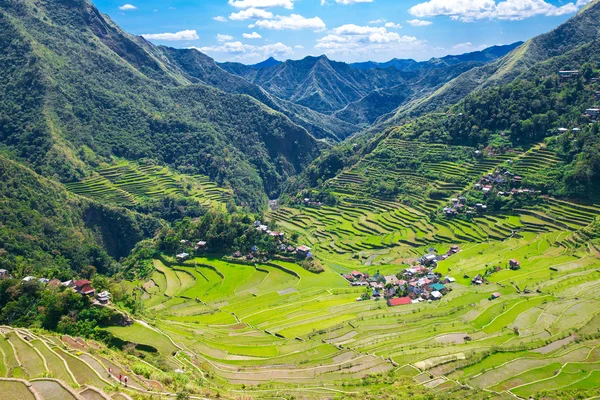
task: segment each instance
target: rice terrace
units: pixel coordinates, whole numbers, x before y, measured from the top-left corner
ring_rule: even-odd
[[[1,0],[0,9],[0,400],[216,400],[364,399],[369,400],[600,400],[600,0],[374,0],[213,0],[127,3],[83,0]]]

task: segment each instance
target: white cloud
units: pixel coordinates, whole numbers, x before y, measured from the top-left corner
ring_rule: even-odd
[[[502,0],[496,4],[496,0],[432,0],[418,4],[410,8],[408,12],[417,17],[449,16],[452,20],[459,20],[465,22],[472,22],[476,20],[483,19],[520,20],[535,16],[555,16],[569,14],[576,12],[581,4],[588,0],[578,0],[577,5],[571,2],[559,7],[549,3],[544,0]]]
[[[236,8],[242,9],[255,8],[283,7],[289,9],[293,9],[293,0],[229,0],[228,4]]]
[[[382,19],[384,18],[380,19],[369,21],[369,24],[375,25],[385,23],[386,21],[386,19]]]
[[[185,30],[180,32],[172,33],[145,34],[140,35],[144,38],[150,40],[175,41],[195,40],[199,39],[199,37],[196,30]]]
[[[253,26],[266,29],[277,30],[293,30],[310,29],[316,31],[322,30],[326,28],[325,24],[319,17],[307,18],[297,14],[292,14],[289,16],[276,16],[274,20],[261,20],[256,22]]]
[[[361,3],[371,3],[375,0],[334,0],[336,4],[349,5]],[[327,4],[326,1],[327,0],[321,0],[321,5],[323,5]]]
[[[119,10],[125,11],[132,10],[136,10],[137,8],[137,7],[131,4],[125,4],[121,6],[119,6]]]
[[[290,47],[280,42],[274,44],[270,44],[262,46],[256,46],[242,43],[242,42],[237,41],[235,42],[230,42],[215,46],[208,46],[200,48],[191,47],[205,53],[221,53],[236,56],[236,59],[244,59],[256,57],[285,56],[293,54],[293,49]]]
[[[213,21],[214,20],[218,22],[227,22],[227,18],[226,18],[222,16],[215,16],[217,17],[213,17]]]
[[[422,48],[426,45],[426,41],[418,39],[412,36],[402,36],[395,32],[390,32],[384,27],[359,26],[352,24],[346,24],[331,30],[329,34],[317,40],[316,49],[323,52],[334,55],[369,57],[376,54],[385,54],[409,51]]]
[[[304,46],[300,45],[295,45],[294,48],[297,49],[304,49]]]
[[[409,24],[413,26],[420,27],[428,26],[432,24],[433,24],[433,22],[424,20],[414,19],[412,20],[407,20],[406,22]]]
[[[384,25],[386,28],[393,29],[400,29],[403,27],[399,24],[398,24],[391,22],[389,22]]]
[[[379,33],[386,32],[386,28],[380,27],[360,26],[353,24],[346,24],[333,29],[333,33],[337,35],[365,35],[375,33]]]
[[[248,9],[242,10],[236,13],[232,13],[229,17],[229,19],[234,20],[262,19],[269,19],[273,18],[273,14],[270,12],[265,10],[254,8],[250,8]]]
[[[261,39],[262,37],[261,35],[256,32],[251,32],[253,33],[243,33],[243,35],[242,36],[247,39]]]
[[[234,37],[230,35],[221,34],[217,34],[217,36],[216,37],[218,42],[226,42],[230,41],[234,39]]]

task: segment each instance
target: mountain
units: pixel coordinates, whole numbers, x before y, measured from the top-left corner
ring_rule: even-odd
[[[449,55],[439,58],[433,58],[427,61],[422,62],[418,62],[412,59],[399,59],[395,58],[389,61],[380,63],[371,61],[355,63],[350,64],[353,68],[362,69],[377,69],[394,68],[403,71],[417,71],[417,70],[434,68],[468,62],[486,63],[502,57],[523,43],[522,41],[507,45],[501,45],[489,47],[483,50],[457,55]]]
[[[162,226],[158,219],[120,208],[104,205],[67,192],[63,185],[41,176],[30,169],[0,154],[0,197],[2,201],[2,222],[0,232],[0,267],[21,275],[38,274],[43,266],[46,273],[52,272],[60,275],[69,276],[69,271],[80,271],[84,266],[92,265],[100,273],[114,273],[118,267],[114,260],[127,256],[133,247],[142,239],[153,237],[156,231]]]
[[[188,80],[197,83],[203,83],[229,93],[244,94],[249,95],[274,110],[283,113],[295,123],[301,126],[317,139],[322,139],[331,142],[338,142],[358,131],[358,127],[352,124],[276,97],[258,86],[237,75],[226,72],[210,57],[194,49],[177,49],[161,46],[159,48],[180,74],[185,75]]]
[[[386,62],[377,62],[371,61],[351,63],[350,66],[357,69],[361,69],[365,70],[372,69],[377,69],[394,68],[403,71],[409,70],[413,68],[418,66],[420,63],[412,59],[401,59],[395,58],[391,60]]]
[[[492,86],[505,84],[512,81],[522,73],[538,63],[563,54],[600,37],[600,32],[597,28],[597,21],[600,16],[600,6],[598,0],[594,0],[573,17],[563,24],[549,32],[538,36],[529,40],[503,57],[493,62],[473,69],[463,74],[441,87],[430,95],[404,104],[390,114],[381,117],[374,129],[376,131],[397,123],[406,117],[422,115],[429,112],[444,110],[461,100],[471,93]],[[567,62],[563,68],[569,67]]]
[[[467,71],[480,65],[478,62],[463,62],[452,65],[445,65],[440,67],[399,72],[405,78],[405,83],[389,88],[374,91],[356,102],[352,102],[342,109],[332,114],[333,117],[359,126],[367,127],[374,123],[382,116],[395,110],[400,105],[428,95],[435,91],[440,86]]]
[[[251,68],[258,69],[271,67],[276,66],[282,64],[282,62],[275,59],[276,58],[271,57],[261,62],[253,65],[249,65]]]
[[[600,125],[594,115],[585,110],[598,106],[600,89],[600,36],[596,22],[600,16],[600,1],[596,1],[553,31],[534,38],[512,52],[496,63],[467,71],[420,103],[425,104],[432,99],[444,100],[450,104],[427,111],[427,107],[395,116],[391,121],[377,121],[367,134],[360,135],[325,153],[302,174],[300,181],[287,185],[295,189],[320,185],[328,178],[345,169],[364,172],[366,181],[368,161],[379,160],[373,165],[384,170],[409,167],[393,153],[400,149],[397,143],[426,143],[430,145],[454,146],[458,149],[477,149],[505,160],[524,154],[531,158],[516,170],[528,187],[553,196],[586,200],[599,198],[598,181],[600,177]],[[468,79],[477,71],[493,71],[491,78],[477,80],[472,91],[459,92],[459,82],[468,87]],[[560,75],[560,70],[579,70],[578,75],[566,78]],[[451,94],[459,98],[453,104]],[[381,193],[389,188],[382,184]],[[513,166],[509,160],[505,167]],[[409,186],[400,190],[412,190]],[[434,197],[440,194],[433,190]],[[356,107],[350,114],[358,112]],[[374,177],[371,182],[378,183]]]
[[[207,175],[221,185],[232,187],[237,203],[257,210],[266,205],[266,196],[276,196],[282,183],[290,176],[299,172],[321,151],[322,145],[305,129],[260,101],[271,99],[261,89],[225,72],[197,51],[169,49],[155,46],[142,38],[127,34],[86,0],[66,0],[46,2],[8,0],[0,4],[0,142],[12,156],[34,168],[36,172],[65,182],[84,178],[101,162],[110,162],[113,156],[135,160],[145,158],[193,173]],[[310,120],[312,114],[307,112],[296,119]]]
[[[372,123],[379,117],[394,110],[403,104],[430,94],[439,87],[467,70],[481,65],[507,53],[519,44],[504,46],[498,46],[479,52],[458,56],[451,56],[419,63],[413,60],[394,59],[389,62],[380,64],[371,62],[355,64],[349,64],[333,61],[324,56],[316,57],[307,57],[301,60],[288,60],[273,66],[264,66],[259,69],[237,63],[225,63],[219,64],[223,69],[261,87],[266,91],[279,98],[305,107],[323,114],[330,114],[337,119],[363,127]]]

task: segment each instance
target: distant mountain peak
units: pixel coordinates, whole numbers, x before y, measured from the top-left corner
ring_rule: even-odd
[[[259,63],[253,65],[249,65],[249,67],[256,69],[266,68],[282,64],[282,61],[277,60],[272,56],[267,59]]]

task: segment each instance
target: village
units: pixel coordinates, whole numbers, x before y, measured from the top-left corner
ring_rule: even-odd
[[[87,297],[96,305],[110,305],[111,293],[108,291],[104,291],[97,293],[95,288],[93,287],[92,282],[86,279],[70,280],[63,282],[57,279],[39,278],[32,276],[26,276],[21,280],[21,284],[34,283],[47,286],[49,288],[67,287],[71,289],[75,292]],[[0,269],[0,280],[12,278],[6,269]]]
[[[290,261],[309,260],[313,259],[312,249],[305,245],[294,246],[291,241],[286,240],[285,233],[271,229],[260,221],[255,221],[252,226],[257,231],[265,235],[274,246],[270,249],[262,248],[255,244],[244,252],[237,250],[230,256],[224,258],[235,260],[243,260],[249,262],[266,262],[273,258]],[[184,262],[191,258],[191,251],[197,255],[201,255],[209,251],[207,242],[202,240],[194,242],[189,240],[181,239],[180,244],[185,251],[182,251],[175,256],[177,262]]]
[[[371,293],[367,291],[356,301],[362,301],[372,299],[386,299],[388,306],[392,307],[401,305],[414,304],[425,301],[429,302],[439,300],[452,289],[447,285],[454,283],[455,279],[449,276],[442,278],[440,274],[434,272],[438,262],[444,260],[460,251],[459,246],[453,245],[445,254],[439,255],[432,251],[420,258],[419,264],[407,268],[395,275],[385,276],[379,273],[372,276],[356,270],[343,276],[349,281],[351,286],[363,286],[369,289]]]
[[[460,252],[459,246],[453,244],[445,254],[438,254],[433,250],[419,259],[419,263],[409,267],[394,275],[383,275],[378,272],[372,276],[356,270],[342,276],[354,287],[365,287],[365,291],[356,301],[376,300],[385,299],[389,307],[440,300],[452,290],[452,284],[457,281],[450,276],[442,277],[440,273],[435,272],[438,262],[444,260]],[[486,277],[504,268],[497,266],[490,269],[483,274],[478,274],[471,279],[471,285],[478,286],[488,283]],[[521,268],[520,261],[511,258],[508,262],[508,269],[515,271]],[[497,299],[502,295],[498,292],[490,294],[490,300]],[[463,277],[470,279],[467,274]]]

